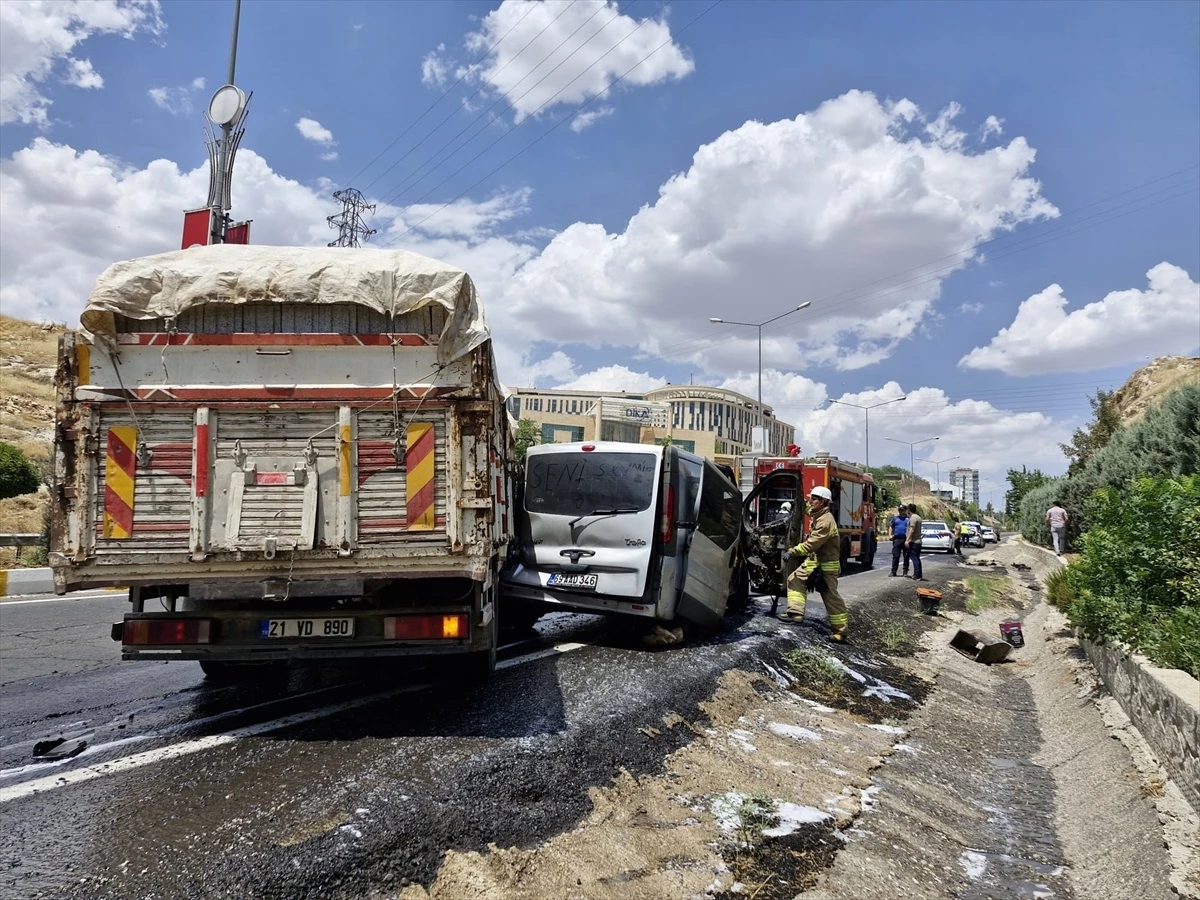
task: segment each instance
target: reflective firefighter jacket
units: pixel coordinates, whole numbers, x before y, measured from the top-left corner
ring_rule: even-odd
[[[839,531],[835,520],[830,511],[827,509],[813,519],[811,529],[806,539],[794,549],[796,553],[805,557],[804,565],[807,570],[814,571],[819,567],[822,571],[838,574],[840,570],[840,550]]]

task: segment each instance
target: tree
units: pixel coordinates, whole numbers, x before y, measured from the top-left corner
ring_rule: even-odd
[[[1019,515],[1022,501],[1029,492],[1051,481],[1051,477],[1037,469],[1031,472],[1023,465],[1020,472],[1014,469],[1009,469],[1006,477],[1012,488],[1005,495],[1005,508],[1006,516],[1013,518]]]
[[[1089,400],[1093,413],[1093,420],[1085,428],[1076,429],[1069,444],[1059,444],[1060,448],[1071,461],[1068,468],[1068,476],[1075,476],[1098,451],[1107,445],[1113,436],[1122,426],[1114,399],[1116,393],[1097,390],[1095,396]]]
[[[536,421],[529,419],[521,419],[518,423],[514,444],[515,456],[518,461],[523,460],[529,448],[538,445],[541,440],[540,429]]]
[[[5,499],[37,491],[40,482],[36,468],[19,448],[4,442],[0,442],[0,499]]]

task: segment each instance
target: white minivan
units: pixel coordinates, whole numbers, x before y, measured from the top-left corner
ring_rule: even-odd
[[[749,598],[739,549],[744,514],[741,494],[733,480],[709,461],[676,447],[602,441],[534,446],[528,450],[518,511],[517,548],[501,580],[510,623],[551,609],[630,615],[667,623],[679,619],[702,626],[718,623],[729,607]]]

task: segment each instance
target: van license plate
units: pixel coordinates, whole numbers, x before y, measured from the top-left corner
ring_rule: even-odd
[[[261,620],[260,637],[264,639],[333,638],[348,638],[354,635],[354,618],[305,618]]]
[[[548,586],[579,588],[593,590],[597,587],[598,576],[594,574],[568,574],[554,573],[549,576]]]

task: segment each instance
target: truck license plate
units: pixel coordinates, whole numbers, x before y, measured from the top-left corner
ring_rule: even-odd
[[[594,574],[570,574],[554,573],[549,576],[548,586],[579,588],[593,590],[597,587],[598,576]]]
[[[329,638],[346,638],[353,637],[355,620],[351,617],[343,618],[298,618],[261,620],[260,637],[264,639]]]

